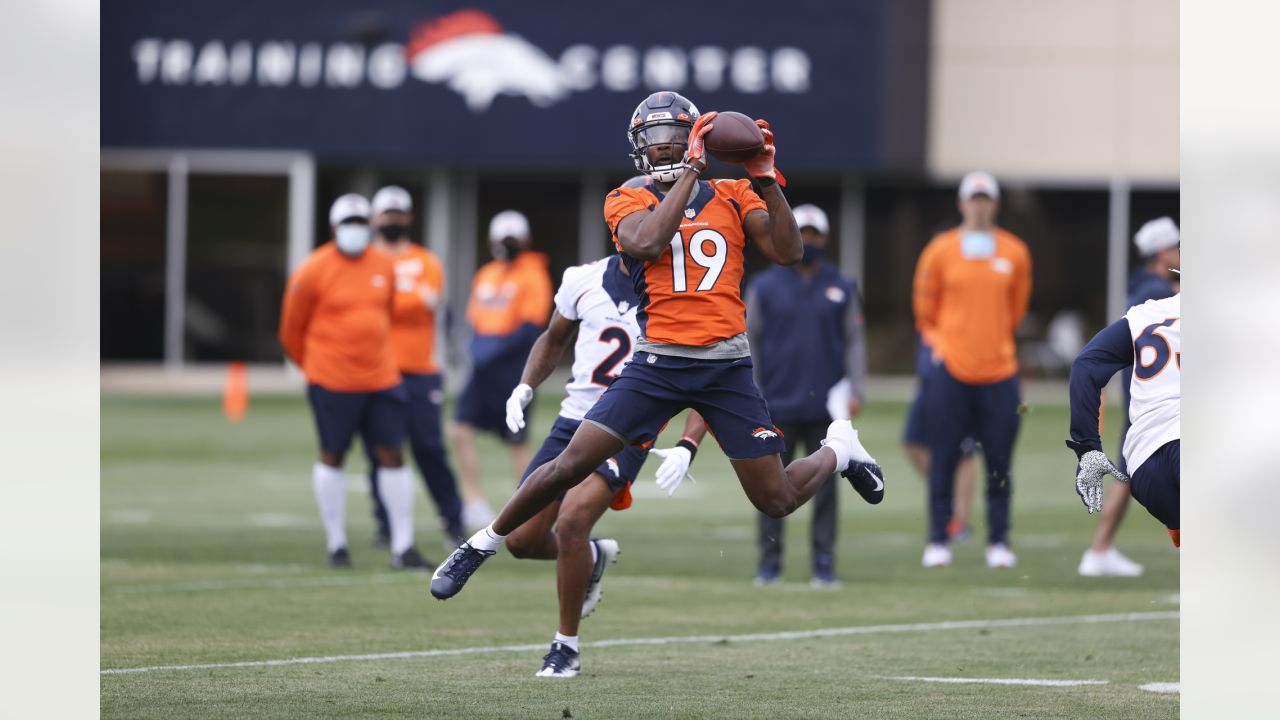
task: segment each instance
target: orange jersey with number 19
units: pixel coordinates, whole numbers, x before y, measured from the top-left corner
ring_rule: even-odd
[[[622,219],[638,211],[654,211],[663,196],[651,187],[614,189],[605,199],[604,214],[616,247],[623,253],[642,304],[636,316],[643,336],[648,342],[705,347],[746,332],[745,307],[741,294],[746,242],[743,220],[751,210],[766,210],[764,201],[751,189],[749,180],[699,180],[694,196],[685,210],[685,217],[667,249],[656,261],[642,262],[626,256],[617,238],[617,228]]]

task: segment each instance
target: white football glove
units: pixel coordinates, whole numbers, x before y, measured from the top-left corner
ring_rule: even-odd
[[[651,449],[649,453],[665,459],[655,473],[657,486],[666,492],[669,497],[673,495],[686,477],[696,483],[695,479],[687,473],[692,461],[692,453],[686,448],[677,446],[669,449]]]
[[[1121,482],[1129,482],[1129,477],[1117,468],[1103,452],[1096,450],[1088,450],[1079,456],[1076,474],[1076,491],[1089,513],[1101,512],[1103,503],[1103,475],[1110,474]]]
[[[514,389],[506,402],[506,425],[513,434],[518,432],[525,427],[524,409],[529,405],[533,398],[533,390],[529,385],[522,383]]]

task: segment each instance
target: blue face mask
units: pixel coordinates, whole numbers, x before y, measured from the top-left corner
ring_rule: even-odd
[[[821,260],[824,255],[824,248],[807,244],[803,246],[803,253],[801,263],[807,265],[813,264]]]
[[[962,255],[967,259],[986,259],[992,257],[995,252],[995,237],[990,231],[966,231],[962,236]]]
[[[335,230],[335,240],[339,250],[344,254],[350,256],[357,256],[363,253],[369,244],[371,236],[371,228],[367,225],[352,223],[338,225]]]

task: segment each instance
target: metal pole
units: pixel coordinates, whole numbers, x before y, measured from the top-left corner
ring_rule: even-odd
[[[188,199],[188,160],[183,154],[173,155],[168,165],[166,245],[165,337],[165,367],[170,370],[180,369],[184,362],[185,294]]]
[[[866,217],[865,198],[865,187],[859,178],[852,176],[846,176],[841,184],[839,221],[840,268],[843,274],[854,278],[865,294],[864,280]]]
[[[454,220],[451,207],[450,172],[444,168],[434,168],[429,172],[425,185],[425,195],[422,206],[427,211],[424,243],[428,250],[436,255],[445,273],[445,285],[444,302],[436,314],[436,339],[437,357],[443,377],[448,377],[453,368],[449,330],[446,320],[447,312],[455,312],[460,306],[458,302],[460,288],[465,284],[453,265],[455,253],[451,251],[451,227]]]
[[[1107,275],[1107,324],[1111,323],[1122,316],[1126,310],[1128,263],[1128,250],[1131,194],[1130,183],[1126,178],[1112,178],[1110,185],[1110,198],[1108,236]]]
[[[603,175],[596,172],[584,172],[580,182],[579,210],[578,257],[579,263],[589,263],[607,255],[609,250],[606,229],[602,214],[602,204],[606,190]]]
[[[314,227],[316,192],[314,159],[309,156],[304,156],[291,161],[288,168],[289,182],[289,205],[287,259],[287,268],[290,273],[299,266],[311,252],[315,235]]]

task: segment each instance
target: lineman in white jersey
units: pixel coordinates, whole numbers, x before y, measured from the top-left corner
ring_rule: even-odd
[[[560,455],[586,414],[631,356],[640,331],[636,316],[639,299],[616,254],[605,259],[566,270],[554,299],[555,309],[548,327],[532,347],[520,382],[507,401],[507,424],[514,433],[524,426],[524,409],[533,398],[533,390],[550,375],[577,328],[571,381],[553,428],[526,470],[521,482],[542,464]],[[637,477],[648,450],[629,446],[597,468],[594,474],[509,535],[505,545],[516,558],[555,559],[560,612],[559,629],[537,677],[573,677],[579,670],[578,622],[592,612],[601,597],[601,576],[619,552],[615,539],[589,539],[590,530],[609,507],[620,510],[630,506],[629,483]]]
[[[1071,438],[1067,443],[1078,455],[1076,488],[1090,513],[1102,510],[1102,477],[1108,473],[1130,484],[1133,497],[1167,527],[1175,545],[1180,543],[1180,294],[1165,299],[1149,301],[1130,309],[1126,316],[1096,335],[1073,362],[1070,378]],[[1098,428],[1101,390],[1116,372],[1132,366],[1129,413],[1131,425],[1122,450],[1131,478],[1118,470],[1102,451]]]

